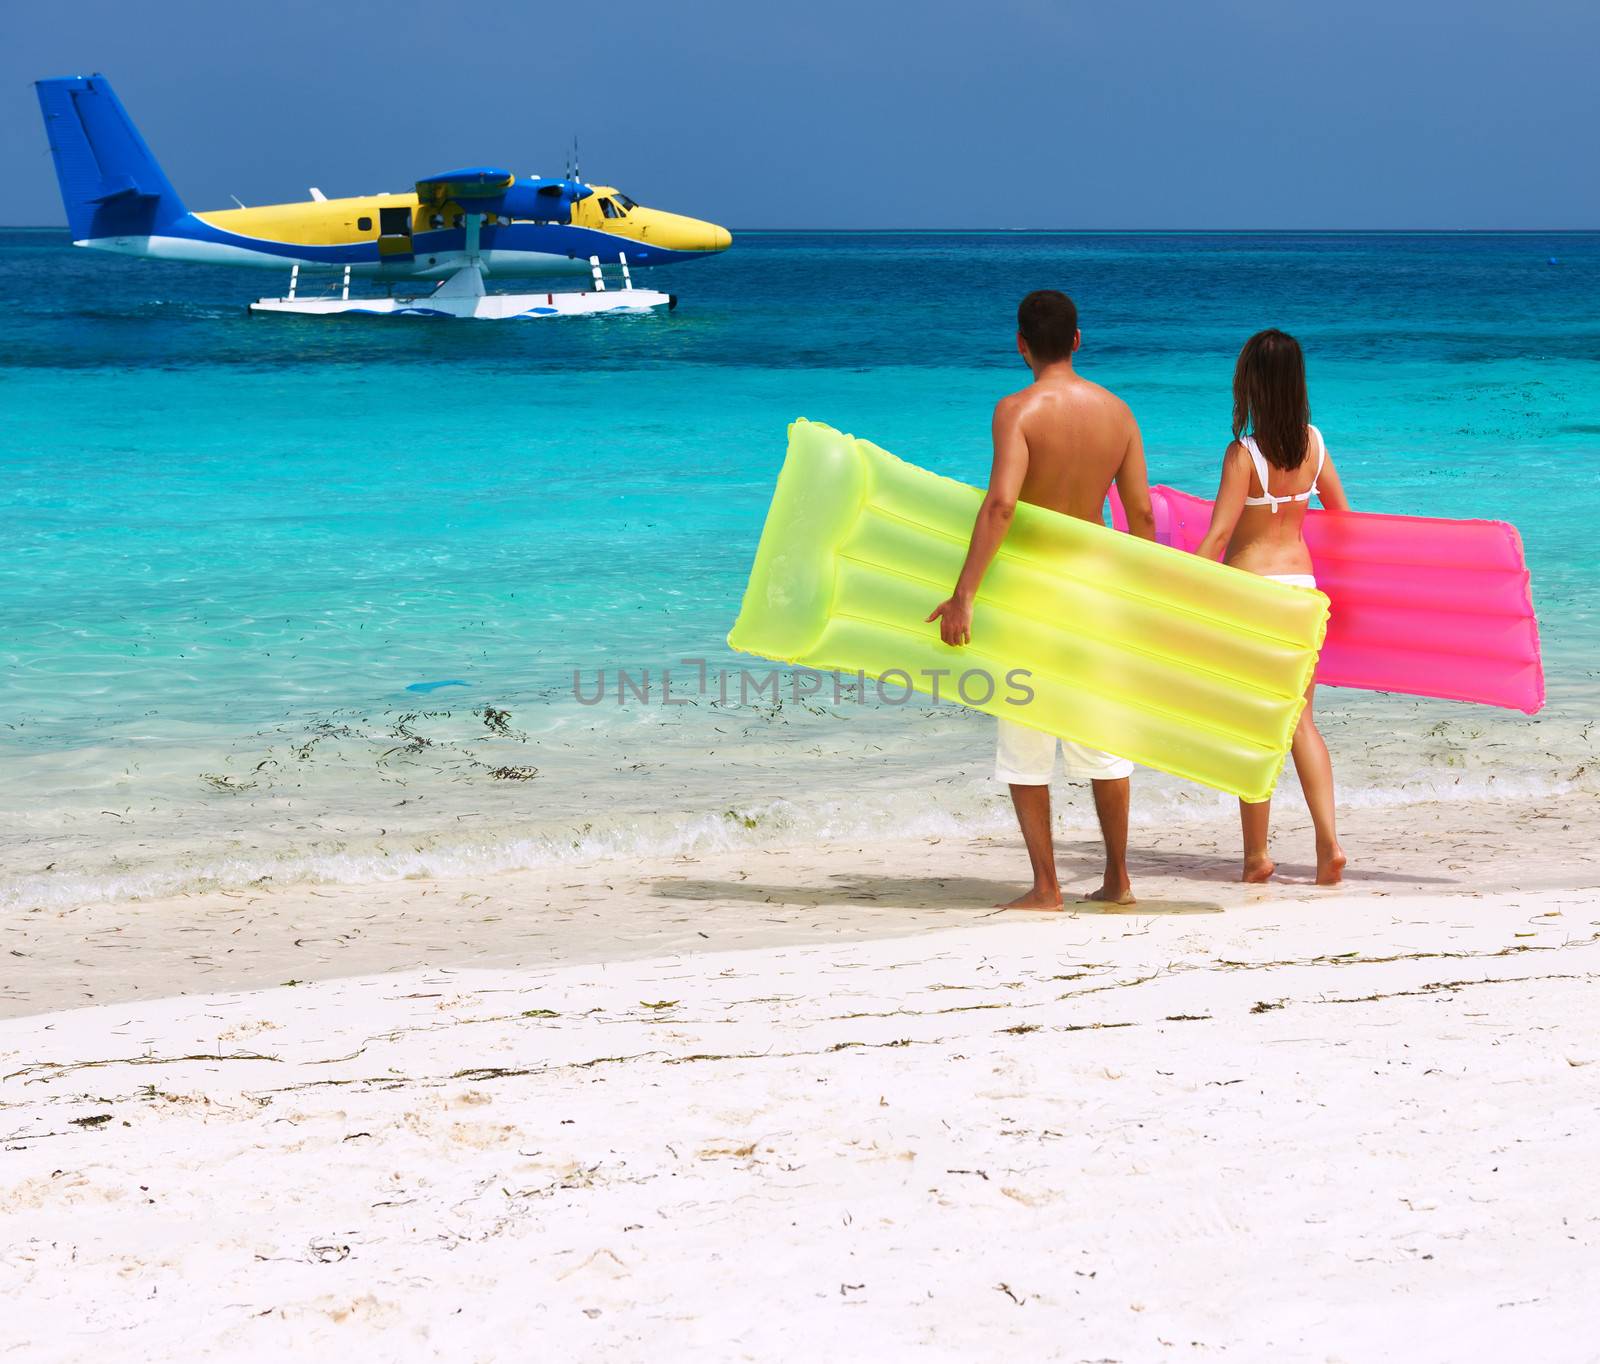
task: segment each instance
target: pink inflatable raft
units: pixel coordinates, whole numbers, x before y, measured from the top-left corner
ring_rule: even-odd
[[[1312,509],[1303,527],[1319,587],[1331,599],[1329,624],[1316,675],[1317,683],[1497,705],[1534,714],[1544,705],[1544,683],[1537,626],[1520,538],[1514,527],[1505,522],[1450,520]],[[1192,553],[1210,525],[1211,501],[1160,485],[1151,490],[1158,541]],[[1110,493],[1114,526],[1123,532],[1128,527],[1115,489]]]

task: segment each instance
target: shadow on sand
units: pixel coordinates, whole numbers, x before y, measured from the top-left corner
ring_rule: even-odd
[[[760,882],[665,878],[653,882],[651,893],[660,898],[691,902],[745,903],[810,909],[856,905],[892,910],[965,912],[978,916],[989,916],[1022,891],[1022,878],[1006,881],[967,876],[896,877],[840,872],[821,885],[773,885]],[[1239,886],[1238,858],[1221,855],[1140,848],[1129,853],[1130,872],[1137,892],[1142,881],[1158,877],[1196,881],[1211,886]],[[1139,916],[1223,913],[1225,906],[1209,899],[1150,897],[1125,907],[1067,898],[1066,914]],[[1096,839],[1057,845],[1067,896],[1095,887],[1102,871],[1102,848]],[[1358,867],[1345,871],[1345,885],[1441,886],[1458,884],[1458,878]],[[1298,889],[1315,884],[1315,867],[1309,864],[1280,862],[1272,882],[1252,890],[1270,890],[1273,885]]]
[[[952,910],[984,915],[1000,912],[997,907],[1019,894],[1019,884],[972,877],[889,877],[841,874],[831,877],[832,885],[772,885],[759,882],[666,878],[653,882],[650,893],[661,898],[695,902],[735,902],[809,908],[860,905],[906,910]],[[1131,906],[1116,906],[1068,899],[1065,913],[1140,915],[1222,913],[1224,907],[1213,902],[1164,899],[1142,900]],[[1014,911],[1020,916],[1035,911]]]
[[[1128,858],[1130,874],[1136,889],[1142,876],[1169,876],[1214,883],[1239,884],[1240,860],[1234,857],[1143,848],[1130,850]],[[1346,867],[1344,874],[1344,885],[1365,883],[1410,886],[1458,885],[1461,879],[1448,876],[1429,876],[1370,867]],[[1081,877],[1098,876],[1101,866],[1101,846],[1099,842],[1086,841],[1061,845],[1057,852],[1063,861],[1073,860],[1073,875]],[[1314,864],[1278,860],[1272,884],[1314,883],[1316,871]]]

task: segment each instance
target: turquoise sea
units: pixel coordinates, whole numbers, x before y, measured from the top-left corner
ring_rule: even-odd
[[[1540,716],[1333,691],[1320,698],[1344,800],[1531,799],[1600,788],[1592,728],[1600,698],[1600,477],[1600,235],[741,234],[726,256],[665,271],[651,281],[682,298],[672,314],[493,324],[248,317],[245,302],[284,285],[274,273],[141,262],[70,249],[64,231],[0,231],[0,906],[250,883],[373,878],[511,867],[600,853],[1006,828],[1010,814],[990,781],[991,724],[954,708],[843,703],[718,699],[714,670],[744,666],[722,643],[737,605],[792,417],[823,419],[951,476],[983,480],[992,402],[1027,378],[1011,348],[1014,302],[1038,285],[1067,288],[1082,309],[1082,370],[1125,396],[1143,425],[1154,479],[1209,494],[1228,434],[1231,363],[1244,337],[1265,324],[1293,330],[1308,350],[1313,408],[1358,507],[1514,521],[1523,533],[1541,616],[1550,703]],[[1144,775],[1135,816],[1149,838],[1163,819],[1233,819],[1225,798]],[[615,702],[617,668],[654,678],[650,701]],[[599,706],[574,700],[574,671],[588,696],[604,668],[612,694]],[[660,705],[660,669],[674,666],[673,692],[691,704]],[[1085,801],[1066,801],[1063,825],[1087,822]]]

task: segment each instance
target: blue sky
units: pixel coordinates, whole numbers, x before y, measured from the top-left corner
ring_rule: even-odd
[[[223,0],[80,0],[7,5],[0,68],[0,165],[7,223],[63,223],[31,80],[98,70],[109,76],[190,208],[301,199],[313,183],[332,196],[403,188],[421,176],[465,164],[503,164],[521,173],[558,173],[569,138],[580,136],[585,178],[618,186],[640,201],[741,227],[1600,228],[1600,5],[1593,0],[1192,0],[983,0],[885,4],[872,0],[581,2],[294,0],[239,6]]]

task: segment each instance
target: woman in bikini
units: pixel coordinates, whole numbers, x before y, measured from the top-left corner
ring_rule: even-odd
[[[1274,580],[1314,588],[1313,565],[1301,531],[1312,495],[1328,510],[1349,510],[1349,503],[1319,431],[1310,422],[1303,353],[1294,338],[1275,328],[1252,335],[1239,354],[1234,379],[1233,441],[1227,448],[1210,526],[1196,553]],[[1292,755],[1315,829],[1318,885],[1338,884],[1346,860],[1336,835],[1333,779],[1328,750],[1315,725],[1312,711],[1313,683],[1293,739]],[[1267,852],[1271,802],[1241,803],[1245,882],[1265,882],[1275,867]]]

